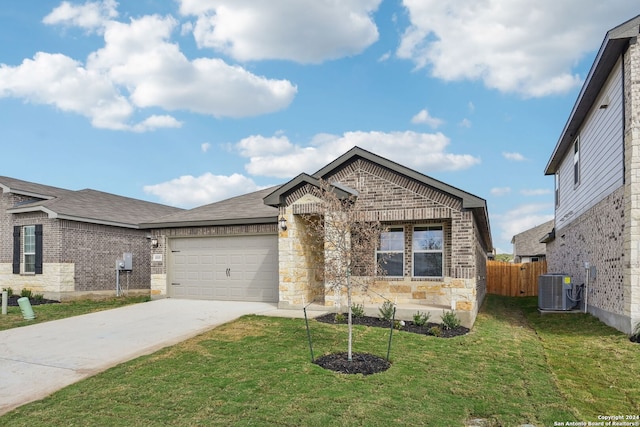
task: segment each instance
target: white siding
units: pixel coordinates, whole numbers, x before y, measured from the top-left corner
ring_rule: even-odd
[[[614,191],[622,186],[624,173],[623,166],[623,107],[622,84],[622,63],[619,59],[587,117],[579,132],[580,144],[580,184],[574,186],[574,153],[572,145],[565,155],[559,169],[559,204],[556,208],[556,229],[561,229]],[[605,109],[599,108],[608,98],[609,106]]]

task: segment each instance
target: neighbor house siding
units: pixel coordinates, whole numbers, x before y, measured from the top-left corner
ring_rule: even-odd
[[[556,208],[556,229],[560,230],[624,184],[623,141],[623,102],[622,61],[619,60],[589,113],[575,138],[579,138],[580,150],[580,181],[578,185],[574,185],[574,154],[573,147],[567,151],[559,169],[559,203]],[[608,103],[608,108],[599,108],[604,103]]]

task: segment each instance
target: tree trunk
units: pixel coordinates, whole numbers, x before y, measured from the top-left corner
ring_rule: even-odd
[[[348,308],[348,361],[352,362],[352,297],[351,292],[350,275],[347,270],[347,286]]]

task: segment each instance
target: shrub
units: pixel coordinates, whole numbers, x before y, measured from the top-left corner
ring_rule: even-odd
[[[413,315],[413,319],[414,323],[418,326],[423,326],[427,324],[429,319],[430,319],[430,313],[421,313],[419,310],[417,313]]]
[[[389,301],[385,301],[379,309],[380,317],[380,319],[388,321],[391,321],[394,315],[394,304]]]
[[[438,326],[434,326],[429,329],[429,334],[434,336],[436,337],[440,337],[442,333],[442,331],[440,327]]]
[[[352,316],[356,317],[357,318],[361,318],[365,316],[364,307],[362,304],[353,304],[351,308]]]
[[[444,329],[454,329],[460,326],[461,322],[459,318],[457,316],[453,311],[449,311],[445,312],[443,309],[442,321],[442,325]]]
[[[9,297],[13,296],[13,289],[10,287],[6,287],[8,288],[3,288],[2,291],[7,291],[7,296]]]
[[[33,294],[32,298],[36,301],[42,302],[41,301],[45,299],[44,298],[43,294]]]
[[[30,289],[26,288],[25,288],[21,290],[21,297],[25,297],[30,298],[32,297],[32,291]]]
[[[346,316],[342,313],[336,313],[334,319],[335,323],[346,323]]]
[[[404,328],[405,324],[406,323],[402,320],[395,320],[394,323],[394,329],[400,330]]]
[[[638,323],[637,323],[633,332],[630,337],[630,341],[637,343],[640,343],[640,322]]]

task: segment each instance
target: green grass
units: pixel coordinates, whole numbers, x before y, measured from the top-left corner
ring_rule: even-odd
[[[134,425],[139,426],[233,425],[238,426],[272,425],[283,426],[375,426],[398,425],[463,426],[468,419],[483,418],[488,426],[515,426],[526,423],[544,426],[570,421],[597,421],[597,415],[640,414],[640,383],[636,380],[640,365],[640,345],[632,343],[622,334],[585,315],[539,316],[534,298],[518,299],[489,296],[472,332],[466,336],[444,339],[396,331],[393,335],[392,366],[388,371],[369,376],[339,374],[325,370],[311,363],[303,320],[247,316],[177,345],[121,365],[64,389],[43,400],[23,406],[0,418],[0,426]],[[346,349],[346,326],[311,322],[314,350],[317,355]],[[355,351],[386,355],[388,330],[355,326]]]
[[[80,300],[56,304],[32,305],[36,318],[32,320],[24,320],[20,307],[15,306],[7,307],[7,315],[0,315],[0,331],[13,328],[18,327],[85,314],[92,312],[115,308],[131,304],[149,301],[149,296],[136,296],[132,297],[126,297],[112,298],[101,300]]]

